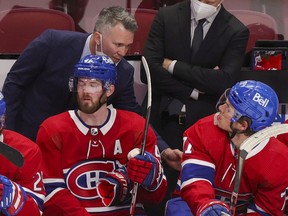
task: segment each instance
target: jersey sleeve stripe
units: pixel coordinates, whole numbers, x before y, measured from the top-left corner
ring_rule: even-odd
[[[182,167],[183,167],[187,164],[196,164],[204,166],[210,167],[214,169],[215,169],[215,165],[212,163],[206,161],[195,159],[189,159],[182,162]]]
[[[44,184],[49,183],[65,183],[64,179],[60,178],[44,178],[43,180]]]
[[[187,181],[191,181],[191,183],[196,181],[203,180],[209,181],[212,185],[214,183],[215,167],[213,166],[205,166],[206,164],[199,165],[201,164],[189,163],[183,167],[181,175],[181,182],[183,183]]]
[[[26,191],[27,194],[31,196],[31,197],[37,204],[41,211],[42,211],[42,208],[44,201],[45,196],[43,194],[37,193],[25,187],[21,187]]]
[[[196,179],[198,178],[193,178],[195,179],[190,179],[186,181],[184,181],[181,185],[181,189],[188,185],[189,185],[197,181],[201,181],[199,180],[204,181],[205,181],[211,184],[211,182],[206,179],[202,178]]]

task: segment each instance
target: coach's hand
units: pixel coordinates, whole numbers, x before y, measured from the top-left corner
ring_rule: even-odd
[[[10,180],[5,176],[0,175],[0,209],[3,214],[7,216],[13,216],[18,214],[21,210],[26,200],[26,193],[22,188],[21,186],[14,182]]]
[[[142,187],[150,191],[156,190],[161,182],[163,178],[163,170],[159,160],[150,153],[145,151],[144,155],[140,155],[140,149],[133,149],[133,150],[129,152],[128,157],[129,160],[127,165],[127,169],[128,177],[134,182],[140,183]]]
[[[178,171],[181,171],[181,161],[183,153],[183,152],[178,149],[174,149],[168,148],[161,153],[161,157],[163,161],[164,161],[172,168]]]

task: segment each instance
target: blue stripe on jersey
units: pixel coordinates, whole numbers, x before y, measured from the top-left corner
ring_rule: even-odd
[[[195,179],[200,180],[202,179],[207,180],[213,185],[214,183],[214,179],[215,171],[214,167],[215,167],[213,164],[198,160],[190,160],[190,162],[184,163],[184,164],[181,175],[181,182],[183,183],[188,180],[190,181],[197,180]]]
[[[62,183],[58,182],[59,183],[52,182],[54,183],[44,183],[45,188],[46,192],[46,196],[47,196],[57,188],[67,188],[65,183],[61,182]]]

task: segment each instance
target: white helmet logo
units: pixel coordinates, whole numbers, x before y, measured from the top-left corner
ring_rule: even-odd
[[[256,93],[253,98],[252,100],[256,102],[260,105],[264,107],[266,107],[268,105],[269,101],[269,99],[267,98],[262,97],[259,93]]]

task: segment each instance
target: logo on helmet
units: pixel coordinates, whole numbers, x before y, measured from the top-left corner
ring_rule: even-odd
[[[252,100],[256,102],[260,105],[264,107],[266,107],[268,105],[269,101],[269,99],[267,98],[262,97],[259,93],[256,93],[253,98]]]
[[[91,64],[95,63],[94,62],[94,60],[92,59],[84,59],[84,63]],[[82,67],[81,69],[83,69]]]
[[[107,56],[102,56],[102,58],[105,63],[114,64],[114,63],[111,58],[110,58]]]

